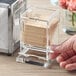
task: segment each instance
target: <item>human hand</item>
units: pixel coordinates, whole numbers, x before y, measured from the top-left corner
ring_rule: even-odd
[[[71,38],[64,42],[60,45],[55,45],[51,46],[51,49],[55,52],[52,54],[50,54],[50,58],[53,59],[55,59],[56,57],[57,62],[61,65],[59,66],[67,70],[76,70],[76,35],[72,36]]]

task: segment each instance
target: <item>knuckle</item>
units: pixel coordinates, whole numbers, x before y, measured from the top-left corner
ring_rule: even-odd
[[[73,57],[69,59],[65,62],[69,63],[67,64],[71,63],[75,63],[76,61],[76,56],[73,56]]]
[[[75,55],[75,51],[71,50],[67,51],[65,51],[61,53],[61,57],[65,60],[69,59],[70,58]]]

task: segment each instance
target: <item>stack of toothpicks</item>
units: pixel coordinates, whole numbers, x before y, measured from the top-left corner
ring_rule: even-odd
[[[59,21],[58,19],[54,19],[50,22],[52,23],[49,23],[50,25],[41,25],[40,23],[40,25],[35,22],[33,22],[35,23],[31,22],[26,23],[28,22],[23,22],[25,23],[23,27],[22,26],[23,30],[21,32],[21,38],[22,42],[27,43],[25,44],[30,44],[34,46],[41,47],[45,47],[47,43],[47,30],[48,28],[48,34],[50,39],[50,43],[52,39],[52,37],[57,26]],[[47,27],[48,26],[50,27],[47,28]]]

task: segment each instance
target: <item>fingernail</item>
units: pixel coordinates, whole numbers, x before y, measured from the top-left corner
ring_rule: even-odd
[[[53,56],[50,52],[49,57],[51,59],[53,59]]]
[[[66,62],[61,62],[60,65],[61,68],[65,68]]]
[[[60,56],[59,55],[56,59],[59,64],[61,61],[63,61],[62,57]]]

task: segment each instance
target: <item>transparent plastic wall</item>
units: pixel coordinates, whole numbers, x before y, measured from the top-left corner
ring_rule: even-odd
[[[51,45],[52,39],[54,38],[52,38],[57,27],[59,22],[59,10],[53,9],[48,9],[36,7],[29,7],[26,11],[21,14],[20,24],[21,26],[20,36],[20,40],[21,52],[18,54],[26,56],[25,57],[25,61],[31,61],[43,63],[47,62],[48,58],[49,60],[48,53],[51,52],[52,52],[50,47]]]
[[[18,1],[14,3],[13,4],[11,8],[12,9],[13,21],[13,25],[14,25],[13,29],[14,29],[13,33],[14,41],[17,42],[20,40],[20,13],[26,10],[26,0],[21,0],[23,1]]]

